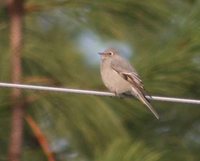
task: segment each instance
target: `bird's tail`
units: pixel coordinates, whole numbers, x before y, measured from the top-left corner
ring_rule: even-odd
[[[159,119],[159,115],[158,114],[147,99],[141,91],[137,91],[137,94],[134,94],[141,102],[149,108],[149,109],[154,115],[157,119]]]

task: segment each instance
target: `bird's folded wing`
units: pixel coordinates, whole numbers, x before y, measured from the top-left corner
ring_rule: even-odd
[[[111,62],[111,68],[115,71],[123,78],[133,85],[135,87],[143,91],[144,91],[144,89],[142,81],[140,78],[140,77],[137,73],[130,65],[131,64],[127,64],[123,66],[121,63],[119,66],[119,62],[115,61],[113,62]]]

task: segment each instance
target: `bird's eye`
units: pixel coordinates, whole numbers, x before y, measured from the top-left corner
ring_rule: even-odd
[[[109,52],[108,55],[112,56],[113,54],[113,52]]]

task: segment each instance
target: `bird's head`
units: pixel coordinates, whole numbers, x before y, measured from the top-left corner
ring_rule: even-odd
[[[109,48],[107,49],[103,52],[99,52],[98,54],[100,55],[102,59],[108,59],[116,56],[114,55],[117,55],[117,51],[116,50],[112,48]]]

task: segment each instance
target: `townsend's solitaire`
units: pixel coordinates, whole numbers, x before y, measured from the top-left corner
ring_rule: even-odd
[[[100,51],[101,59],[101,67],[100,67],[102,79],[105,85],[110,91],[115,93],[117,95],[128,94],[128,93],[134,96],[140,100],[143,104],[147,106],[157,119],[159,119],[159,116],[155,110],[154,110],[149,101],[145,96],[145,92],[143,84],[141,79],[134,68],[130,65],[128,61],[119,55],[117,51],[114,49],[110,48],[101,53]]]

